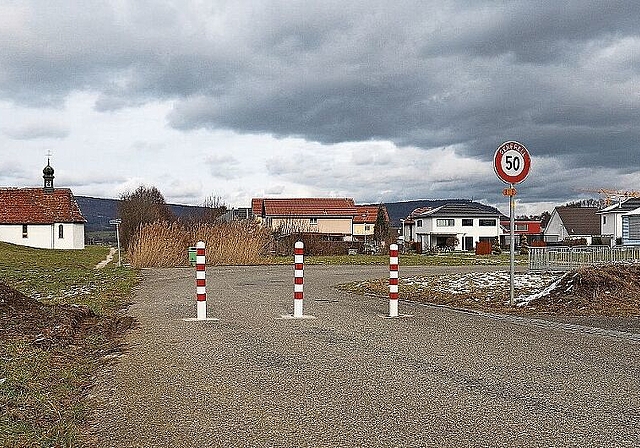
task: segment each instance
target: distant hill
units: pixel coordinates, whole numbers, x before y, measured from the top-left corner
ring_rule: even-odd
[[[74,196],[77,202],[83,215],[87,221],[85,228],[85,232],[103,231],[108,230],[113,230],[113,226],[109,225],[109,220],[117,218],[117,205],[118,201],[113,199],[104,199],[80,196]]]
[[[87,222],[85,226],[85,233],[114,231],[114,227],[109,224],[109,220],[117,218],[117,205],[119,201],[115,199],[107,199],[79,196],[74,196]],[[168,204],[170,209],[173,214],[181,218],[187,218],[193,216],[198,216],[204,209],[204,207]]]

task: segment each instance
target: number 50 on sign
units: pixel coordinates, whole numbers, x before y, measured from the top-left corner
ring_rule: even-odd
[[[522,182],[527,176],[529,172],[531,162],[529,153],[526,147],[522,144],[516,141],[507,141],[498,147],[494,156],[494,169],[498,177],[504,182],[508,184],[516,184]]]

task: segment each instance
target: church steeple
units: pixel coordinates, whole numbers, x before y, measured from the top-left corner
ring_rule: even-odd
[[[54,190],[53,182],[54,176],[54,169],[50,165],[50,160],[48,157],[47,166],[43,169],[44,189],[45,193],[52,193]]]

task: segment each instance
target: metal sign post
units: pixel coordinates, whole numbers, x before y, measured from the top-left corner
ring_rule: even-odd
[[[514,185],[525,180],[529,172],[531,161],[529,153],[526,147],[522,144],[516,141],[507,141],[500,145],[497,149],[494,155],[494,169],[498,177],[504,182],[510,185],[503,190],[503,195],[510,197],[510,305],[514,306],[514,286],[515,264],[515,199],[516,191]]]
[[[121,251],[120,247],[119,230],[119,226],[122,222],[121,219],[113,219],[109,221],[110,226],[111,225],[115,225],[116,227],[117,246],[118,252],[118,267],[121,267]]]
[[[514,286],[515,264],[515,233],[514,229],[515,225],[515,199],[516,191],[512,184],[510,184],[510,188],[503,190],[503,194],[509,196],[510,208],[510,302],[510,306],[514,306]]]

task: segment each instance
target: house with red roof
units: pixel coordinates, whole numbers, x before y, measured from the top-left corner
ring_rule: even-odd
[[[353,220],[353,239],[357,241],[371,242],[374,236],[376,221],[377,223],[378,212],[379,208],[382,208],[382,212],[385,220],[389,223],[389,216],[386,207],[383,205],[356,205],[356,209],[357,213]]]
[[[514,226],[515,246],[519,247],[522,236],[525,236],[529,244],[535,241],[543,240],[544,238],[542,231],[542,220],[526,219],[514,219]],[[506,217],[501,217],[500,224],[503,232],[500,238],[500,244],[504,247],[508,247],[510,244],[510,231],[511,225],[510,220]]]
[[[53,169],[48,162],[43,171],[44,188],[0,188],[0,241],[26,246],[49,249],[84,249],[84,226],[86,221],[70,189],[66,188],[53,188],[54,173]]]
[[[411,242],[415,241],[416,235],[416,217],[421,215],[433,209],[430,207],[418,207],[411,212],[405,219],[401,219],[401,230],[402,240],[405,242]]]
[[[352,241],[354,218],[359,214],[352,198],[306,198],[286,199],[252,198],[252,213],[259,222],[275,231],[287,234],[299,232],[312,233],[320,233],[329,240]]]

